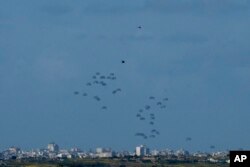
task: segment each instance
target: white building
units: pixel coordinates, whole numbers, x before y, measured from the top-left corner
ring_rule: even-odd
[[[177,155],[175,156],[185,156],[189,155],[189,152],[183,149],[179,149],[181,150],[177,150],[175,154]]]
[[[110,148],[96,148],[96,155],[97,157],[106,158],[112,157],[114,154]]]
[[[152,156],[158,156],[160,152],[161,151],[156,150],[152,150],[151,153]]]
[[[20,153],[21,151],[21,149],[17,147],[11,147],[8,149],[9,153],[16,154]]]
[[[98,154],[103,152],[105,150],[102,148],[96,148],[96,153]]]
[[[47,147],[48,151],[53,152],[58,152],[59,150],[59,146],[57,144],[53,143],[49,143]]]
[[[141,146],[137,146],[135,152],[136,156],[144,156],[149,155],[149,149],[144,145],[139,145]]]

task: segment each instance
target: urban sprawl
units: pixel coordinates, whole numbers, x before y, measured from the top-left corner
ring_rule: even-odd
[[[229,163],[229,156],[227,151],[215,152],[211,153],[201,152],[190,153],[187,151],[182,149],[174,151],[169,149],[159,150],[151,150],[144,145],[137,146],[133,152],[125,151],[116,152],[109,148],[97,148],[94,150],[87,151],[83,151],[77,148],[73,148],[68,150],[64,149],[59,149],[58,145],[54,143],[47,144],[47,148],[28,151],[24,151],[17,147],[11,147],[1,152],[0,153],[0,162],[4,164],[4,161],[15,160],[55,160],[55,159],[59,160],[72,159],[82,159],[93,158],[91,159],[105,158],[116,159],[114,158],[130,161],[148,161],[153,162],[160,158],[164,158],[164,159],[169,161],[169,162],[173,161],[184,162],[198,162],[221,163]]]

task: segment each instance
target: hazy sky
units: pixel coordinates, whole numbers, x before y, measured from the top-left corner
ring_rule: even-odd
[[[173,149],[182,148],[194,151],[211,151],[208,146],[215,145],[217,150],[234,149],[241,148],[250,149],[250,128],[249,124],[250,116],[250,49],[249,45],[250,33],[250,4],[249,0],[128,0],[41,0],[0,0],[0,151],[12,145],[27,149],[43,147],[48,143],[53,141],[66,148],[77,146],[83,149],[87,149],[102,146],[119,150],[123,149],[132,150],[136,145],[144,143],[153,148],[169,148]],[[167,112],[157,112],[156,128],[162,133],[159,137],[153,140],[143,140],[133,135],[138,130],[147,130],[149,126],[144,124],[136,119],[135,115],[138,109],[144,105],[150,95],[157,97],[168,97]],[[118,78],[113,85],[108,85],[106,89],[95,89],[91,91],[97,94],[105,94],[105,98],[109,111],[102,112],[93,100],[73,95],[74,90],[87,91],[85,84],[97,70],[106,74],[114,72]],[[107,93],[114,87],[119,87],[123,90],[121,94],[115,97]],[[184,141],[187,136],[193,137],[191,142]],[[122,59],[126,60],[125,64],[119,63]],[[141,30],[136,27],[142,26]]]

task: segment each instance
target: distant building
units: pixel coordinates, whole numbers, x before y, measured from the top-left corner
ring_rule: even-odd
[[[113,151],[109,148],[96,148],[96,155],[97,157],[106,158],[113,157],[114,156],[114,152],[111,152]]]
[[[158,156],[160,152],[157,150],[152,150],[151,153],[152,156]]]
[[[96,148],[96,153],[98,154],[103,152],[105,150],[102,148]]]
[[[8,149],[9,153],[16,154],[21,152],[21,149],[17,147],[11,147]]]
[[[138,156],[144,156],[149,155],[149,149],[144,145],[139,145],[141,146],[137,146],[135,151],[135,155]]]
[[[70,151],[71,152],[75,153],[82,152],[81,149],[77,148],[71,148]]]
[[[59,150],[59,146],[56,144],[52,142],[53,143],[49,143],[47,147],[48,151],[53,152],[58,152]]]
[[[188,156],[189,154],[189,152],[185,150],[181,149],[179,150],[177,150],[176,153],[177,156]]]

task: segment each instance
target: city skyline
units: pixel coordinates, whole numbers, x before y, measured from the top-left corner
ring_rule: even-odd
[[[192,151],[231,150],[240,148],[250,149],[249,142],[250,138],[248,121],[249,115],[249,87],[250,62],[248,42],[250,37],[249,28],[250,2],[245,0],[213,1],[202,0],[198,2],[194,0],[185,1],[163,0],[156,1],[146,0],[131,1],[109,0],[103,2],[96,0],[77,1],[71,2],[66,0],[42,1],[22,0],[5,1],[0,0],[0,115],[0,150],[16,145],[24,149],[39,148],[52,141],[63,147],[68,148],[75,145],[81,148],[111,147],[116,150],[129,150],[138,145],[143,144],[155,149],[166,148],[176,149],[181,148]],[[100,87],[88,86],[94,74],[98,72],[106,76],[112,73],[117,77],[109,82],[102,82]],[[164,110],[153,108],[150,100],[161,100],[168,97]],[[138,110],[145,106],[150,112],[154,111],[155,115],[137,118]],[[157,130],[152,134],[153,129]]]

